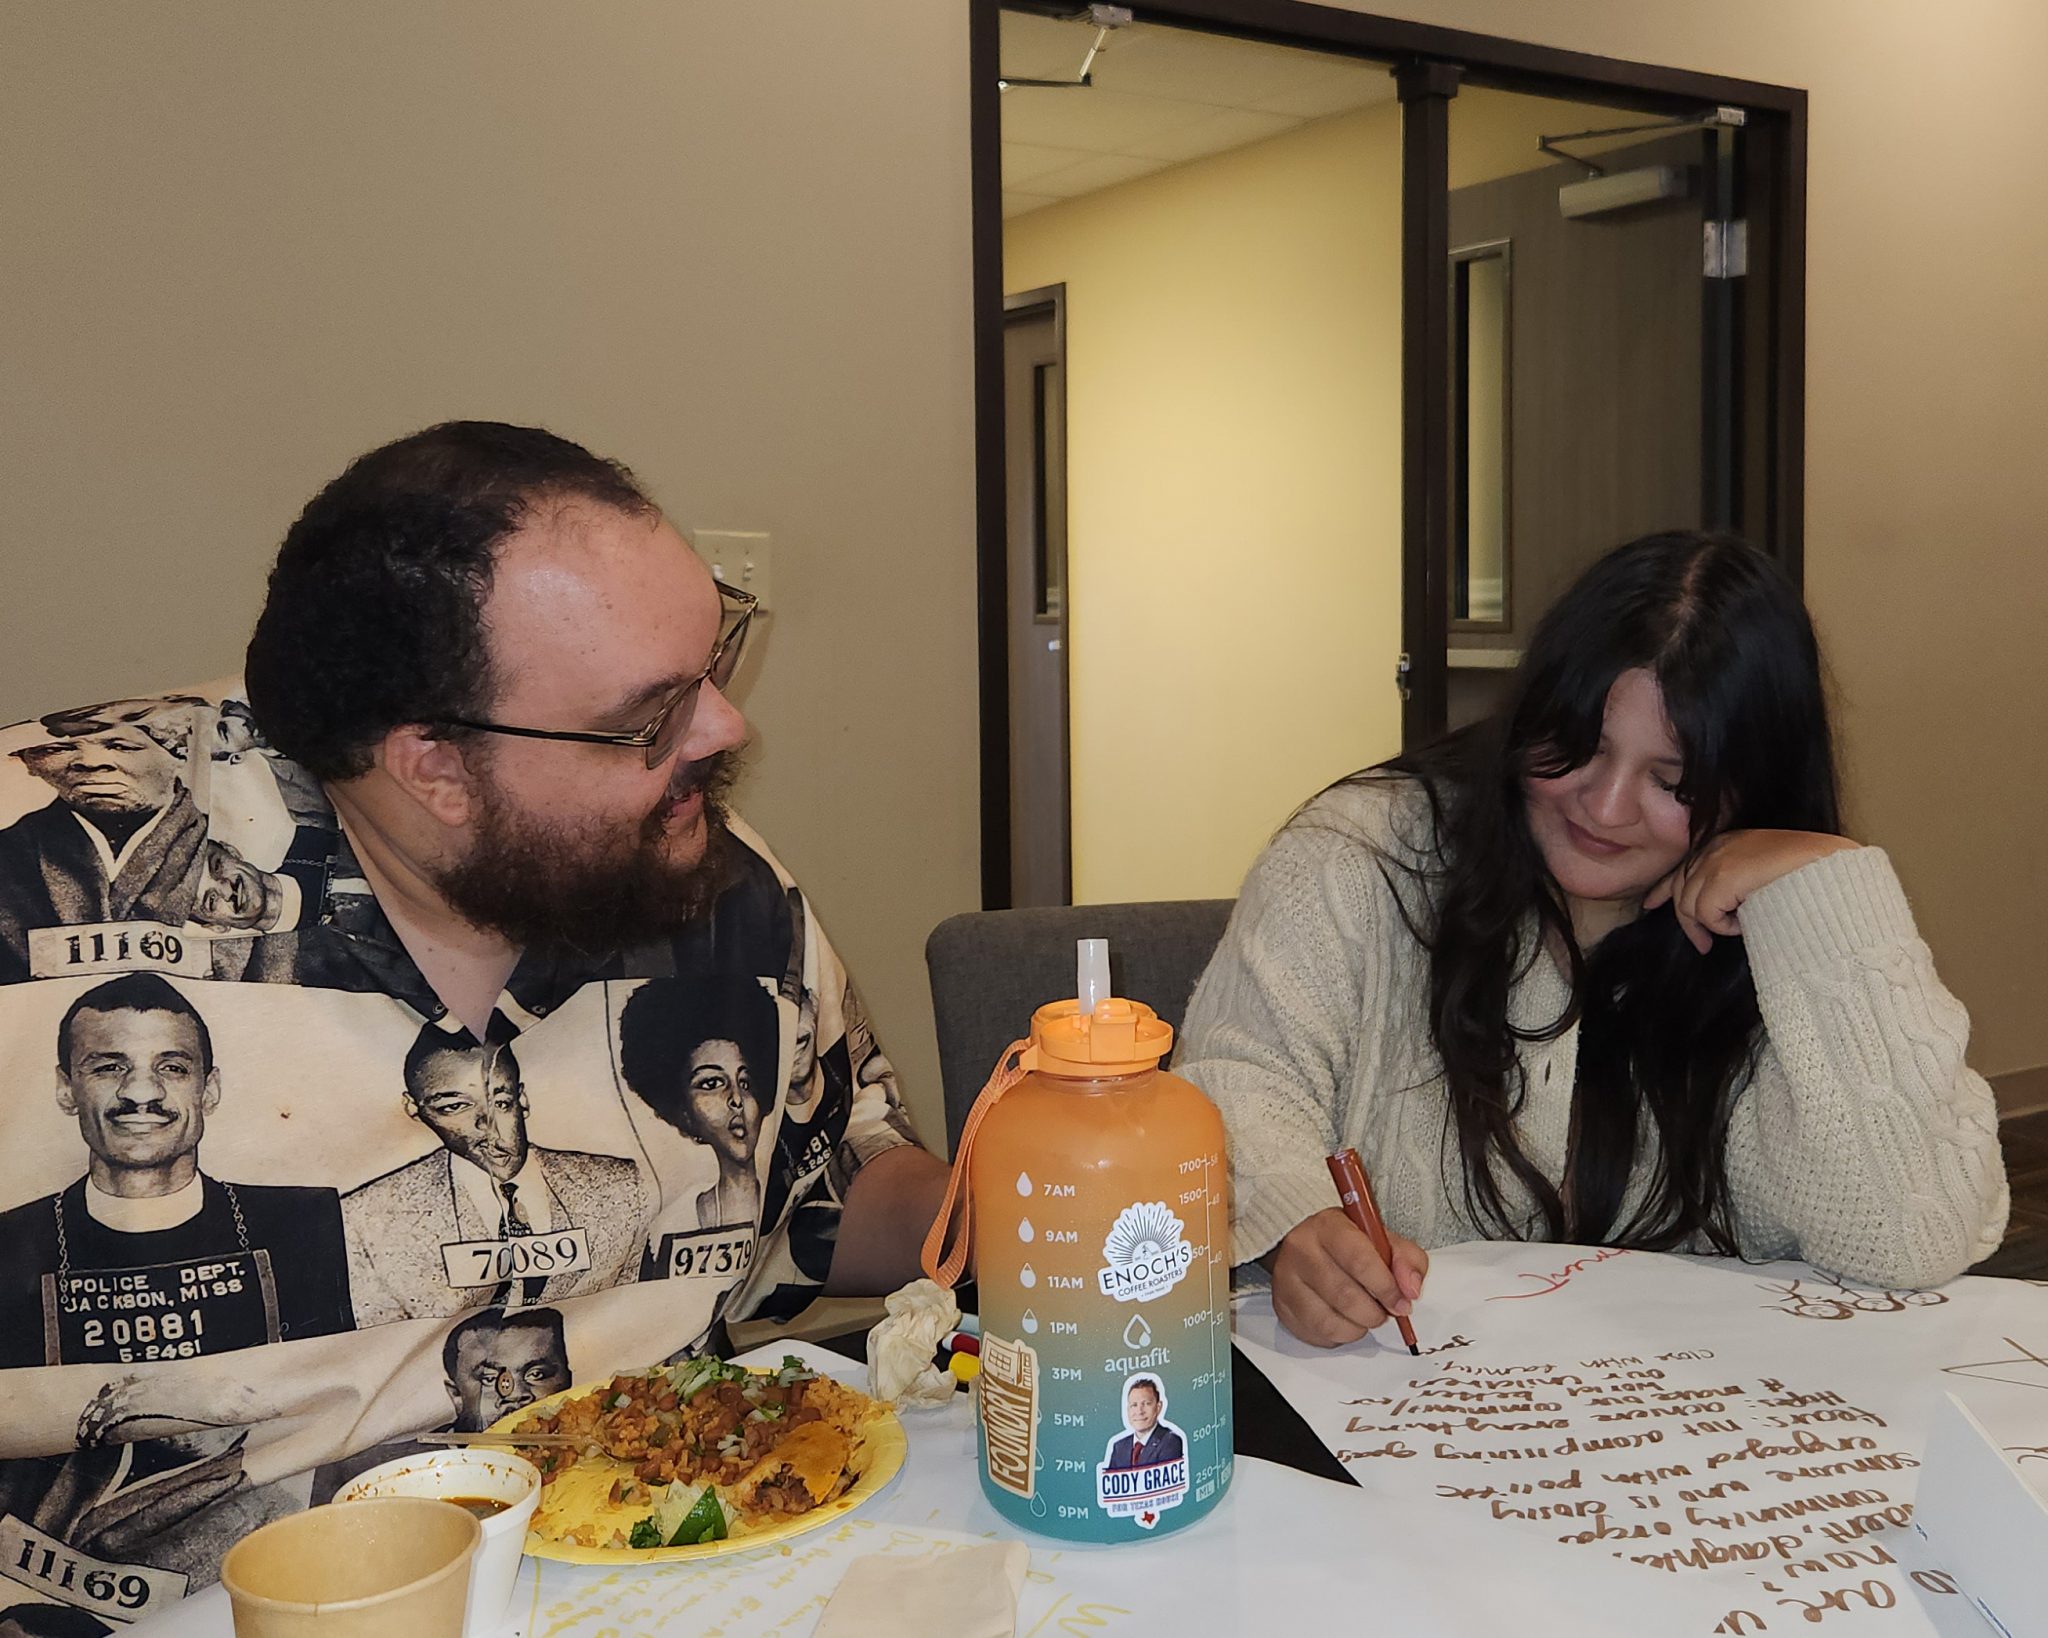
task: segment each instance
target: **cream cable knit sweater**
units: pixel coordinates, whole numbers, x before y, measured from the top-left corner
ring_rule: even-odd
[[[1886,854],[1868,846],[1826,857],[1784,876],[1748,899],[1740,912],[1767,1036],[1755,1073],[1736,1101],[1726,1152],[1740,1248],[1749,1258],[1798,1257],[1876,1286],[1923,1287],[1945,1282],[1997,1248],[2010,1206],[1991,1090],[1964,1062],[1968,1014],[1941,985]],[[1428,1248],[1483,1236],[1466,1212],[1448,1101],[1427,1025],[1427,957],[1405,928],[1373,849],[1413,858],[1412,839],[1429,821],[1417,786],[1345,785],[1316,799],[1258,859],[1188,1012],[1175,1068],[1216,1100],[1230,1130],[1235,1263],[1257,1259],[1307,1216],[1336,1204],[1323,1157],[1347,1143],[1360,1150],[1389,1228]],[[1523,1049],[1529,1093],[1517,1126],[1524,1151],[1554,1181],[1562,1175],[1575,1072],[1577,1029]],[[1557,1018],[1568,990],[1556,962],[1539,960],[1510,996],[1510,1015],[1526,1026]],[[1538,1221],[1532,1201],[1509,1181],[1503,1192],[1528,1233]],[[1640,1162],[1629,1204],[1648,1180]]]

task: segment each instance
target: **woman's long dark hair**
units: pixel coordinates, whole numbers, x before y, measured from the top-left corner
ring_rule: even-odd
[[[1609,690],[1620,675],[1641,668],[1654,674],[1684,762],[1677,793],[1690,809],[1692,854],[1727,829],[1777,828],[1839,834],[1838,794],[1817,644],[1797,591],[1765,555],[1733,537],[1679,531],[1637,539],[1600,559],[1539,622],[1498,714],[1352,779],[1412,778],[1427,794],[1434,827],[1417,860],[1381,863],[1421,879],[1425,909],[1402,912],[1430,957],[1429,1023],[1447,1082],[1469,1217],[1489,1233],[1512,1238],[1522,1233],[1502,1194],[1503,1174],[1535,1199],[1542,1238],[1667,1250],[1700,1237],[1726,1253],[1736,1250],[1724,1148],[1731,1113],[1761,1043],[1761,1018],[1743,939],[1718,937],[1706,956],[1691,947],[1668,908],[1643,915],[1580,952],[1563,896],[1549,876],[1525,818],[1524,776],[1554,777],[1588,763],[1598,748]],[[1581,1030],[1564,1186],[1554,1186],[1520,1148],[1513,1125],[1526,1096],[1517,1048],[1564,1033],[1576,1020]],[[1571,1000],[1558,1019],[1520,1031],[1508,1019],[1510,989],[1543,956],[1547,939],[1568,954]],[[1629,1178],[1647,1146],[1653,1166],[1648,1194],[1622,1219]]]

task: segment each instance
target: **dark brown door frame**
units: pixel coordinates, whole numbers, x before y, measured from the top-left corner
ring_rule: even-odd
[[[1136,19],[1363,57],[1395,65],[1403,106],[1403,466],[1404,641],[1411,656],[1403,734],[1412,745],[1440,728],[1445,717],[1444,592],[1450,553],[1448,502],[1450,319],[1443,270],[1447,248],[1448,104],[1460,83],[1674,114],[1725,104],[1748,115],[1737,189],[1749,226],[1748,302],[1734,388],[1745,407],[1735,462],[1733,526],[1769,542],[1796,584],[1803,578],[1806,92],[1800,89],[1580,53],[1294,0],[1172,0],[1133,7]],[[968,0],[980,673],[982,876],[984,907],[1006,907],[1010,858],[1004,488],[999,23],[1001,10],[1065,10],[1065,0]]]
[[[1057,634],[1060,759],[1064,776],[1059,904],[1072,904],[1071,752],[1070,695],[1071,633],[1067,620],[1065,375],[1065,284],[1057,283],[1003,295],[1005,321],[1038,316],[1050,317],[1058,363],[1054,389],[1040,406],[1036,519],[1038,568],[1030,578],[1037,581],[1037,620],[1032,641],[1044,639],[1046,586],[1056,586],[1059,606],[1050,624]],[[1006,606],[1005,643],[1012,655],[1006,681],[1015,680],[1019,658],[1014,651],[1019,632],[1008,623]],[[1048,412],[1059,433],[1052,454],[1059,468],[1054,482],[1044,435]],[[1009,564],[1006,590],[1015,589],[1019,578],[1016,563]],[[1006,728],[1005,746],[1008,751],[1019,726],[1013,718]],[[1021,871],[1013,834],[1011,838],[1011,872]],[[1047,516],[1056,493],[1059,520],[1055,529]],[[1014,792],[1005,813],[1014,817],[1018,806]],[[1007,540],[1010,520],[1006,507],[1005,534]],[[1010,474],[1006,466],[1003,475],[1007,489]],[[1057,565],[1049,560],[1056,550]]]
[[[1451,481],[1452,468],[1451,385],[1452,339],[1449,282],[1448,154],[1449,110],[1462,76],[1461,67],[1437,58],[1407,57],[1396,66],[1395,76],[1402,113],[1402,540],[1402,733],[1404,746],[1416,747],[1443,730],[1448,710],[1449,574],[1452,554]],[[1442,201],[1437,207],[1417,210],[1417,201]]]

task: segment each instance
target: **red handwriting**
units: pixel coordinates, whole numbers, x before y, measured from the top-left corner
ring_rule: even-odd
[[[1518,1278],[1537,1282],[1537,1289],[1499,1294],[1486,1300],[1515,1300],[1547,1294],[1563,1288],[1576,1274],[1593,1265],[1629,1254],[1626,1248],[1610,1248],[1602,1249],[1590,1257],[1580,1259],[1551,1274],[1524,1273]]]

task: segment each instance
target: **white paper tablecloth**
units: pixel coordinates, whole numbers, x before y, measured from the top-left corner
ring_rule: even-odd
[[[1374,1500],[1358,1490],[1240,1457],[1231,1491],[1206,1520],[1174,1535],[1117,1547],[1075,1547],[1027,1536],[1033,1563],[1020,1608],[1019,1635],[1076,1631],[1109,1636],[1267,1631],[1280,1618],[1299,1631],[1370,1624],[1381,1632],[1487,1636],[1527,1627],[1533,1599],[1564,1632],[1622,1637],[1680,1621],[1694,1626],[1709,1610],[1690,1589],[1663,1584],[1648,1571],[1624,1570],[1635,1596],[1617,1600],[1613,1570],[1558,1562],[1543,1546]],[[850,1559],[873,1550],[912,1553],[979,1538],[1020,1534],[981,1498],[968,1395],[944,1410],[906,1413],[909,1455],[898,1478],[858,1514],[779,1549],[713,1561],[700,1569],[604,1570],[526,1560],[505,1638],[595,1638],[596,1633],[804,1637]],[[131,1629],[142,1638],[228,1638],[233,1629],[226,1594],[216,1586]],[[787,1351],[856,1386],[865,1385],[865,1367],[813,1346],[780,1343],[751,1357],[772,1363]]]

